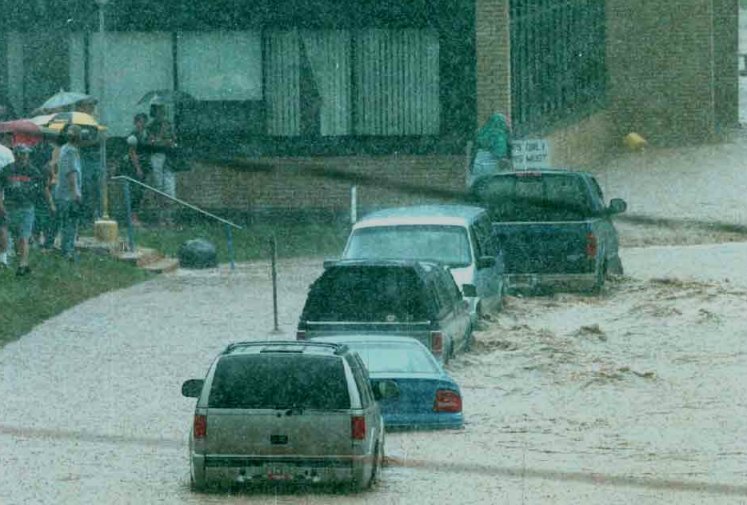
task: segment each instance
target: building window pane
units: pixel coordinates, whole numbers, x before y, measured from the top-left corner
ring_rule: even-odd
[[[259,32],[186,32],[179,34],[177,41],[177,63],[179,88],[201,101],[238,101],[262,99],[261,40]]]
[[[146,33],[124,32],[107,33],[107,45],[106,68],[104,73],[105,89],[104,99],[105,113],[105,121],[109,128],[109,134],[113,136],[125,136],[132,128],[132,118],[134,113],[144,108],[136,104],[147,91],[173,88],[173,59],[171,34],[162,32]],[[100,34],[94,33],[91,37],[91,70],[90,74],[91,94],[101,97],[100,83],[101,69],[101,43]]]
[[[267,131],[269,135],[278,136],[297,136],[301,134],[300,111],[300,48],[298,31],[279,31],[267,32],[264,37],[265,47],[264,53],[265,57],[266,89],[265,95],[267,120]]]

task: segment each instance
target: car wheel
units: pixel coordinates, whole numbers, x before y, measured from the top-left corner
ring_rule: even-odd
[[[368,487],[372,487],[378,480],[379,471],[380,469],[383,457],[382,456],[383,450],[380,443],[377,443],[376,447],[374,460],[370,479]]]
[[[607,272],[615,275],[620,276],[624,275],[624,270],[622,262],[619,256],[617,256],[610,261],[610,266]]]

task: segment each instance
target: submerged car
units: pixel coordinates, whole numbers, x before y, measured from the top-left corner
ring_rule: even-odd
[[[378,335],[342,335],[333,337],[320,337],[313,341],[344,344],[357,353],[365,364],[368,370],[370,380],[374,388],[382,381],[392,381],[396,383],[399,394],[395,397],[380,400],[379,403],[387,430],[392,429],[406,429],[461,428],[463,423],[462,398],[460,388],[422,344],[413,338]]]
[[[328,343],[293,342],[248,342],[229,345],[213,362],[204,380],[192,379],[182,385],[182,395],[197,398],[189,445],[192,489],[199,491],[211,485],[229,485],[284,481],[307,483],[348,483],[359,489],[371,487],[383,460],[385,439],[383,422],[377,400],[398,394],[392,382],[381,383],[372,389],[360,358],[344,346]]]
[[[300,318],[297,333],[297,340],[311,339],[315,337],[354,333],[384,334],[417,338],[440,360],[445,362],[458,351],[469,348],[472,336],[472,327],[468,307],[453,279],[442,265],[408,260],[343,260],[329,264],[324,272],[310,287],[306,302]]]
[[[470,314],[475,325],[483,312],[500,308],[505,290],[503,256],[502,250],[492,233],[490,216],[486,210],[480,207],[461,205],[423,205],[385,209],[369,214],[354,225],[342,255],[342,259],[405,259],[434,262],[446,265],[457,284],[470,304]]]

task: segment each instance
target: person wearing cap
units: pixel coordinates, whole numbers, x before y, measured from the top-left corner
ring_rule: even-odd
[[[14,149],[16,161],[10,165],[6,166],[0,174],[0,190],[2,190],[2,199],[0,204],[4,209],[7,216],[7,226],[15,237],[19,259],[18,269],[15,273],[19,276],[27,275],[31,271],[28,264],[29,252],[29,240],[31,236],[35,217],[35,204],[38,200],[38,195],[43,194],[47,202],[51,202],[51,196],[48,190],[45,176],[30,161],[31,148],[20,143]],[[7,239],[3,245],[7,249]]]
[[[57,203],[57,212],[59,217],[61,232],[61,252],[66,259],[74,259],[74,249],[77,232],[78,224],[82,211],[82,176],[81,157],[79,148],[82,131],[78,125],[69,125],[65,132],[67,141],[60,150],[58,165],[59,169],[58,180],[54,196]]]

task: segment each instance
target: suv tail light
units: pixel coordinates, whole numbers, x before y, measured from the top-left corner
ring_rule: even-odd
[[[351,435],[352,439],[357,440],[364,440],[366,437],[366,422],[364,416],[353,416],[351,419]]]
[[[431,349],[434,354],[439,354],[443,353],[443,333],[440,331],[431,331]]]
[[[298,329],[296,335],[296,339],[297,341],[301,341],[306,340],[306,331],[304,330],[302,330]]]
[[[436,393],[433,410],[437,412],[457,413],[462,411],[462,400],[460,395],[457,391],[440,389]]]
[[[596,257],[598,249],[597,237],[591,232],[589,232],[586,237],[586,253],[587,257],[591,259]]]
[[[207,420],[206,415],[200,415],[196,414],[194,417],[193,430],[193,435],[195,439],[202,439],[206,437],[207,433]]]

